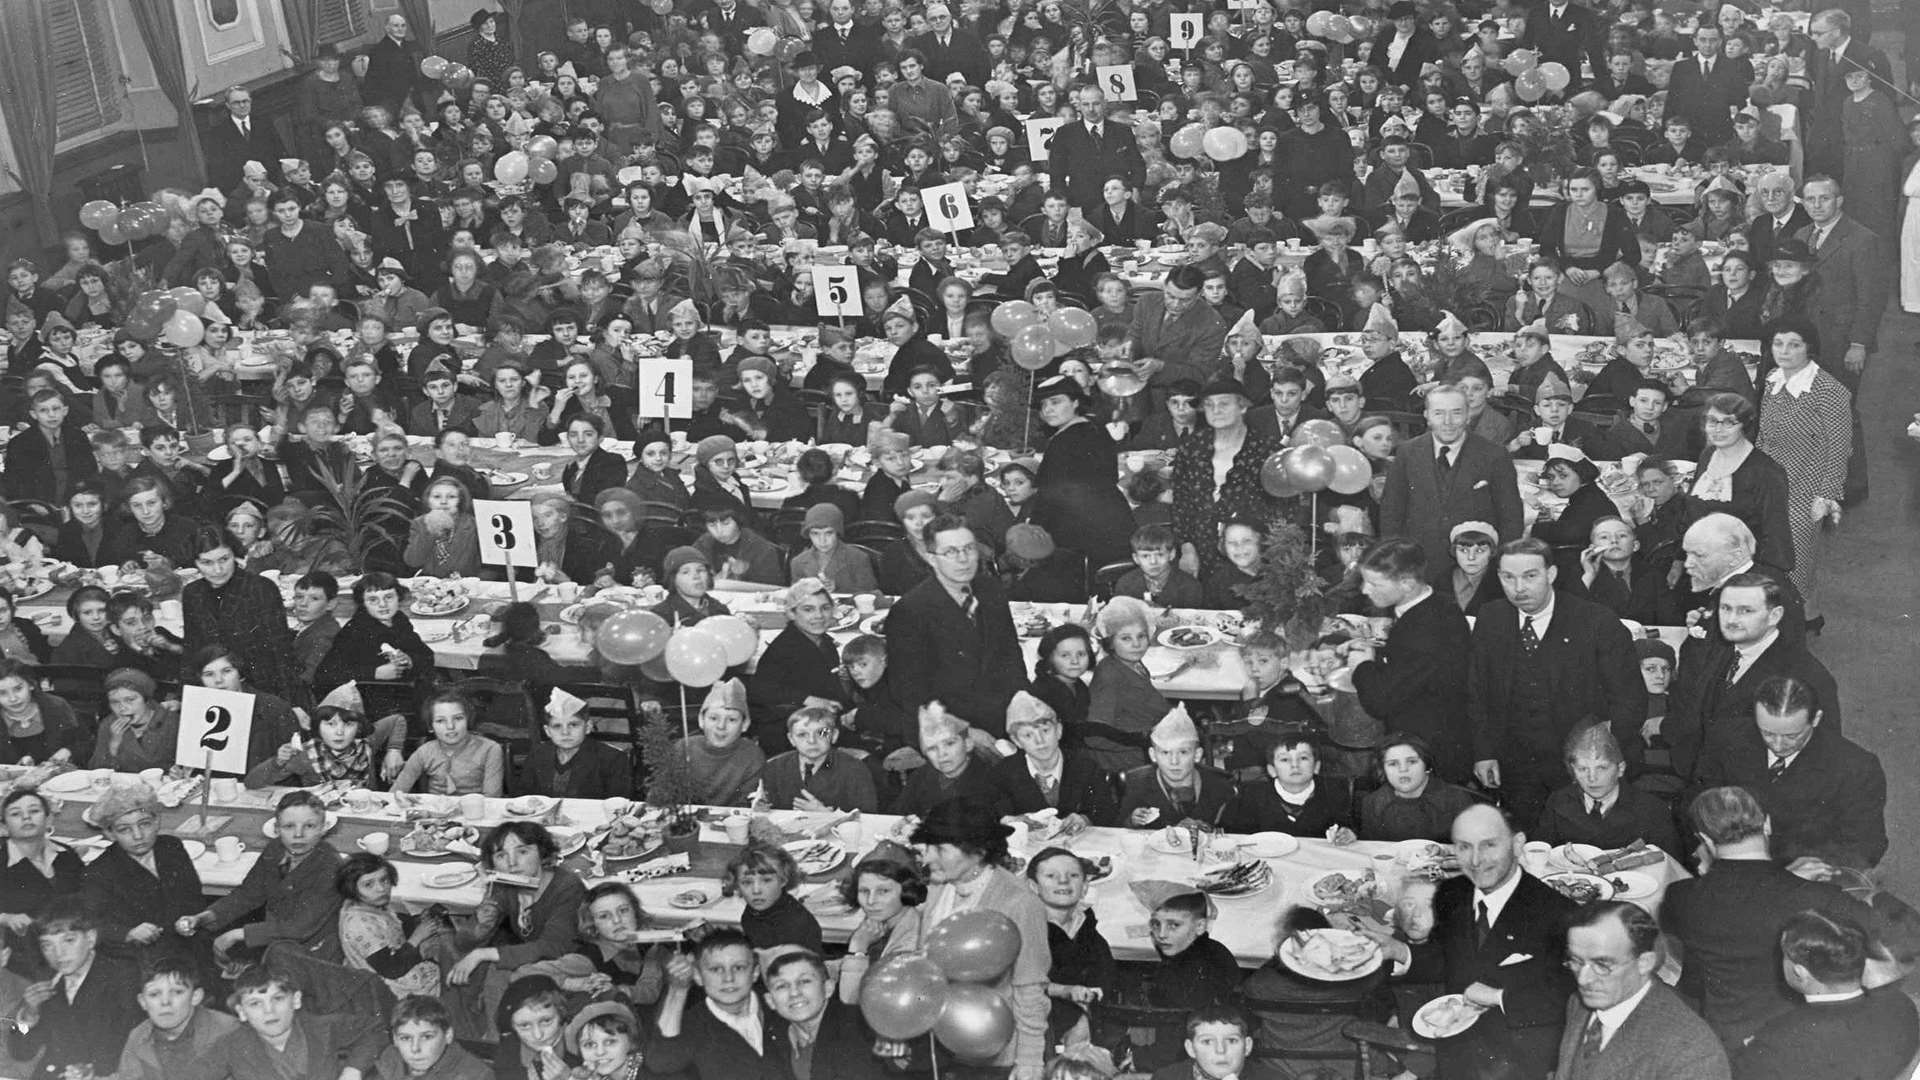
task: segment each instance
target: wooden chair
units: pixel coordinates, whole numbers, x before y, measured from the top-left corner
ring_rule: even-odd
[[[846,533],[846,541],[873,550],[896,541],[905,539],[906,535],[903,527],[896,521],[874,519],[853,522],[848,525]]]
[[[1354,995],[1330,1000],[1294,1001],[1248,997],[1242,1001],[1260,1030],[1262,1019],[1270,1018],[1283,1024],[1290,1018],[1327,1017],[1336,1020],[1342,1016],[1357,1018],[1342,1026],[1341,1035],[1353,1023],[1378,1023],[1392,1015],[1393,1000],[1376,977],[1360,981]],[[1324,1075],[1331,1070],[1309,1067],[1306,1073],[1296,1072],[1293,1066],[1298,1063],[1322,1062],[1346,1064],[1354,1080],[1362,1080],[1372,1074],[1366,1071],[1358,1044],[1329,1048],[1307,1048],[1259,1042],[1250,1056],[1268,1065],[1281,1076]]]
[[[1343,1025],[1342,1034],[1355,1042],[1358,1056],[1358,1076],[1375,1076],[1373,1058],[1375,1052],[1383,1053],[1394,1065],[1381,1067],[1381,1074],[1390,1074],[1398,1070],[1399,1063],[1405,1055],[1433,1055],[1434,1045],[1417,1038],[1406,1030],[1373,1021],[1355,1020]]]
[[[1131,561],[1108,563],[1093,571],[1093,595],[1103,601],[1111,599],[1118,581],[1136,567]]]
[[[1327,332],[1338,332],[1344,329],[1345,317],[1341,306],[1331,299],[1315,296],[1308,296],[1305,301],[1305,310],[1322,323]]]
[[[474,701],[476,714],[474,729],[499,743],[507,750],[511,764],[523,760],[541,734],[541,726],[527,685],[522,681],[489,676],[466,676],[451,685]]]

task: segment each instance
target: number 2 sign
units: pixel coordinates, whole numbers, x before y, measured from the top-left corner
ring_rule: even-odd
[[[530,501],[522,500],[473,500],[481,557],[484,564],[534,568],[538,562]]]
[[[812,269],[817,315],[827,318],[858,318],[864,314],[861,299],[856,267],[844,264],[832,265],[815,264]]]
[[[683,356],[674,358],[648,358],[638,361],[637,372],[639,391],[639,416],[643,419],[689,419],[692,415],[692,358]]]
[[[199,769],[207,766],[210,759],[213,771],[232,774],[244,774],[247,770],[255,698],[252,694],[214,689],[196,685],[183,686],[175,760],[178,765]]]

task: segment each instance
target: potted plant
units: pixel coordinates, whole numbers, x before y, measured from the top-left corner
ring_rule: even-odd
[[[1337,611],[1337,605],[1315,566],[1316,554],[1308,536],[1299,526],[1283,519],[1269,526],[1259,577],[1253,583],[1234,587],[1243,601],[1243,614],[1284,637],[1291,647],[1301,648],[1317,638],[1326,619]]]
[[[683,851],[697,835],[697,825],[692,808],[699,798],[697,784],[684,748],[679,745],[680,730],[663,709],[649,709],[635,736],[635,747],[645,770],[642,788],[647,806],[665,815],[669,851]]]

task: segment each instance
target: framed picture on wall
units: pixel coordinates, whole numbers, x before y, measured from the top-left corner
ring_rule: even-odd
[[[259,8],[260,0],[197,0],[194,5],[207,63],[212,64],[235,58],[259,49],[265,44],[262,17]]]

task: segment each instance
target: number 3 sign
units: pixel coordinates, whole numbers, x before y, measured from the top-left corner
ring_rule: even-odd
[[[672,358],[649,358],[638,361],[637,372],[639,391],[639,416],[644,419],[687,419],[691,417],[692,357]]]
[[[523,500],[473,500],[481,557],[484,564],[524,567],[535,567],[538,562],[530,502]]]
[[[178,765],[199,769],[207,766],[210,759],[213,771],[238,775],[247,772],[255,697],[251,694],[213,689],[196,685],[182,687],[182,699],[175,760]]]

